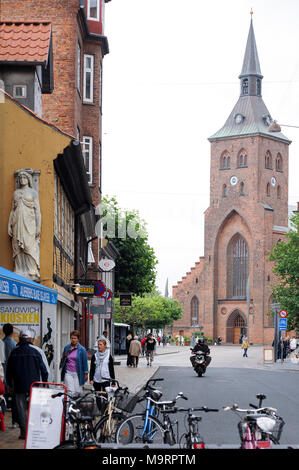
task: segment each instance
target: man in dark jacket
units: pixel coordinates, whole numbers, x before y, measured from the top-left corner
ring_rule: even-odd
[[[27,331],[20,333],[20,341],[10,355],[8,359],[6,371],[6,379],[9,389],[15,394],[17,410],[19,417],[20,434],[19,439],[25,439],[26,434],[27,414],[27,398],[30,392],[31,384],[40,381],[47,382],[48,376],[48,372],[41,355],[37,349],[33,348],[30,342],[31,336]]]

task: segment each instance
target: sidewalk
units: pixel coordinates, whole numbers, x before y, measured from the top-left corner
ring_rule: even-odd
[[[138,393],[147,381],[156,373],[159,368],[154,366],[148,367],[142,364],[137,368],[126,367],[126,356],[115,356],[115,361],[116,363],[120,362],[120,365],[115,365],[115,375],[121,386],[128,387],[129,391],[133,393]],[[7,411],[5,415],[6,432],[0,432],[0,451],[3,449],[24,449],[24,445],[25,441],[18,439],[20,432],[18,427],[14,429],[11,428],[11,412]],[[183,347],[171,346],[164,347],[162,346],[157,346],[157,355],[166,354],[172,354],[177,353],[183,349]],[[86,390],[91,389],[89,385],[83,386]]]

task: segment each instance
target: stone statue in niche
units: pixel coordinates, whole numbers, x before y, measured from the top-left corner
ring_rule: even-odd
[[[12,240],[13,255],[15,267],[14,272],[35,281],[40,281],[40,256],[39,252],[41,221],[41,216],[38,195],[37,191],[33,187],[33,180],[32,176],[33,170],[22,170],[15,172],[18,181],[17,188],[14,192],[11,211],[8,226],[8,233]]]

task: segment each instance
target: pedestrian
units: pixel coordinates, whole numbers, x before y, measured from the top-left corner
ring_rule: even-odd
[[[295,351],[297,347],[297,343],[296,338],[294,335],[290,341],[290,347],[291,353]]]
[[[140,342],[138,338],[138,336],[134,336],[134,339],[131,341],[130,346],[130,350],[129,350],[132,360],[133,367],[138,367],[139,357],[142,351],[142,347]]]
[[[44,352],[42,349],[34,344],[35,332],[33,329],[27,329],[26,331],[22,333],[24,337],[24,335],[25,335],[31,347],[36,349],[41,355],[46,368],[48,373],[48,381],[50,378],[50,370],[49,366],[48,361]]]
[[[154,352],[156,344],[156,340],[153,337],[152,333],[149,333],[146,339],[145,344],[146,357],[147,361],[147,366],[152,366],[152,363],[154,359]]]
[[[162,337],[162,342],[164,348],[167,344],[167,336],[164,334]]]
[[[248,357],[247,352],[247,351],[249,347],[249,345],[248,340],[246,336],[244,336],[242,340],[242,344],[241,348],[243,349],[243,357]]]
[[[127,361],[127,365],[128,367],[132,367],[132,361],[131,356],[129,351],[130,349],[130,344],[133,339],[133,336],[131,332],[129,331],[127,336],[126,339],[126,343]]]
[[[162,337],[158,336],[157,340],[158,342],[159,347],[161,342],[161,338]]]
[[[111,345],[110,342],[108,338],[108,331],[106,330],[104,330],[102,334],[102,335],[99,336],[97,342],[100,339],[104,339],[106,340],[107,348],[108,350],[109,348],[109,353],[111,349]]]
[[[146,336],[141,340],[142,352],[142,356],[146,355],[145,354],[145,342],[147,338],[147,336]]]
[[[3,325],[3,332],[5,336],[4,341],[3,339],[5,350],[5,357],[6,359],[4,367],[4,379],[5,385],[6,383],[6,368],[8,359],[12,351],[13,351],[17,344],[12,338],[13,334],[13,325],[9,323]],[[8,389],[7,384],[6,389],[5,398],[7,406],[7,409],[11,409],[11,414],[12,420],[11,427],[15,429],[18,425],[18,419],[15,395],[8,393]]]
[[[4,374],[4,369],[2,364],[0,361],[0,431],[5,431],[5,420],[4,418],[7,407],[6,401],[5,398],[5,393]]]
[[[83,394],[83,385],[88,379],[88,363],[86,350],[80,343],[80,332],[74,329],[70,334],[71,343],[65,346],[60,363],[61,373],[61,379],[67,387],[69,394]]]
[[[0,363],[2,366],[4,371],[4,369],[6,360],[5,349],[5,345],[2,339],[0,337]]]
[[[20,431],[19,439],[25,439],[26,435],[27,413],[27,400],[29,396],[32,383],[35,382],[47,382],[48,378],[48,372],[40,353],[36,348],[32,347],[30,335],[28,331],[21,332],[19,342],[10,354],[7,362],[6,371],[6,380],[9,393],[14,393],[15,395]]]
[[[105,391],[105,388],[110,386],[110,379],[115,379],[115,375],[113,359],[107,346],[107,340],[103,338],[98,340],[98,349],[92,357],[91,360],[89,377],[90,383],[96,391]],[[97,400],[99,409],[103,415],[105,408],[105,400]]]

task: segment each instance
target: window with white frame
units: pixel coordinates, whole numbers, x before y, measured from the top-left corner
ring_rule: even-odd
[[[89,136],[83,136],[83,155],[87,174],[89,183],[92,183],[92,166],[93,146],[93,138]]]
[[[87,14],[88,20],[99,21],[100,15],[100,0],[88,0],[87,5]]]
[[[55,236],[57,240],[68,255],[73,259],[74,255],[74,245],[75,217],[74,212],[68,200],[57,175],[55,175]]]
[[[92,103],[93,101],[93,92],[94,70],[94,56],[90,55],[84,55],[84,83],[83,100],[88,103]]]
[[[78,41],[77,46],[77,82],[77,88],[80,93],[81,89],[80,91],[81,84],[81,47]]]

